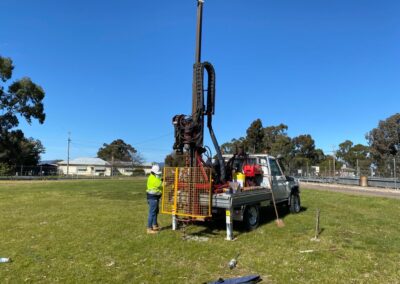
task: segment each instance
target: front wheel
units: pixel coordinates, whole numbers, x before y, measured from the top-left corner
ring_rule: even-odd
[[[293,194],[291,195],[290,204],[290,212],[293,213],[299,213],[301,209],[300,196],[297,194]]]
[[[259,225],[260,218],[258,206],[254,205],[250,206],[247,206],[245,210],[244,216],[244,220],[245,226],[249,231],[256,229]]]

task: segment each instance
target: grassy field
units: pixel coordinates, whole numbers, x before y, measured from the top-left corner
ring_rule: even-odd
[[[248,232],[235,228],[236,241],[225,241],[224,224],[217,223],[188,227],[185,233],[209,238],[204,242],[182,239],[183,232],[170,230],[170,217],[162,214],[160,222],[165,229],[155,236],[145,234],[147,211],[144,189],[145,180],[129,180],[18,182],[0,182],[0,257],[12,257],[13,263],[0,263],[0,278],[3,283],[37,283],[75,282],[86,283],[201,283],[217,279],[250,274],[261,274],[265,283],[400,283],[400,221],[399,217],[400,205],[398,200],[368,197],[353,196],[336,193],[303,190],[302,195],[303,210],[299,215],[284,215],[285,228],[277,228],[271,217],[273,212],[265,209],[261,226],[256,231]],[[311,242],[314,230],[316,208],[321,208],[321,242]],[[227,264],[239,252],[238,266],[230,271]]]

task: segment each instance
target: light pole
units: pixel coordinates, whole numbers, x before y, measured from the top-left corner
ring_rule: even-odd
[[[357,176],[359,177],[360,176],[359,163],[357,158],[356,162],[357,166],[356,164]]]
[[[393,159],[394,167],[394,181],[395,189],[397,189],[397,185],[396,170],[396,158],[395,155]]]

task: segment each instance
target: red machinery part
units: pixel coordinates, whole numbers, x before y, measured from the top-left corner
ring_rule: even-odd
[[[243,172],[246,177],[254,177],[255,175],[259,175],[263,173],[260,165],[251,165],[247,164],[243,166]]]

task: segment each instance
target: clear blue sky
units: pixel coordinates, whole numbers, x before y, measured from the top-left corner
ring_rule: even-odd
[[[365,144],[365,133],[377,126],[378,121],[400,111],[400,1],[338,0],[333,1],[263,0],[205,0],[202,59],[213,63],[217,76],[216,113],[214,117],[214,128],[220,143],[245,135],[247,127],[257,118],[261,118],[264,126],[284,123],[289,126],[289,135],[311,134],[317,145],[327,153],[346,139]],[[21,123],[24,134],[41,140],[47,149],[43,159],[65,159],[68,130],[72,140],[71,157],[94,156],[102,144],[120,138],[133,145],[149,161],[162,161],[165,155],[171,151],[173,140],[172,117],[176,114],[189,114],[191,110],[192,65],[194,60],[196,0],[146,1],[90,1],[17,0],[1,2],[0,33],[0,54],[12,58],[16,67],[13,78],[29,76],[46,90],[45,107],[47,117],[44,125]]]

